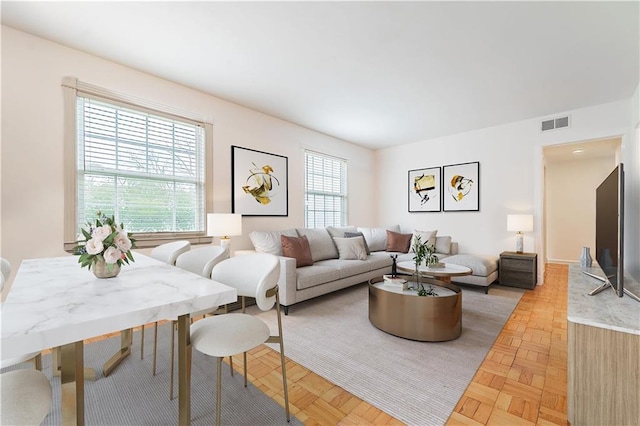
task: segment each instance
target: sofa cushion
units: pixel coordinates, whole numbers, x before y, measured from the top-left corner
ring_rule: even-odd
[[[420,235],[420,241],[423,243],[427,242],[430,245],[435,247],[437,230],[429,231],[414,230],[411,238],[410,245],[410,252],[414,252],[413,247],[416,236]]]
[[[451,240],[452,240],[451,236],[438,236],[437,235],[435,244],[436,252],[437,253],[446,254],[446,255],[450,254],[451,244]]]
[[[338,271],[339,273],[339,279],[349,278],[354,276],[364,274],[370,271],[370,265],[366,261],[356,260],[330,259],[323,261],[319,262],[320,265],[330,267]]]
[[[297,290],[302,290],[331,282],[341,278],[340,270],[335,267],[335,265],[330,264],[326,264],[326,262],[337,262],[340,260],[335,259],[331,260],[321,261],[313,265],[296,269],[297,282],[296,285]],[[345,262],[350,262],[348,261],[342,261]],[[355,261],[349,261],[352,262],[357,262]]]
[[[365,244],[364,237],[358,236],[359,237],[347,238],[342,238],[334,237],[333,239],[335,243],[339,253],[339,259],[350,260],[367,260],[367,253],[365,248]]]
[[[362,232],[364,237],[371,252],[380,251],[385,251],[387,246],[387,238],[386,231],[389,230],[395,232],[400,232],[400,228],[399,225],[389,227],[385,228],[381,227],[374,228],[366,227],[358,227],[357,230],[358,232]]]
[[[369,248],[362,232],[345,232],[344,235],[345,238],[362,237],[367,255],[371,254],[370,253],[370,249]]]
[[[409,250],[412,239],[413,234],[404,234],[398,233],[391,231],[387,231],[387,241],[386,252],[398,252],[405,253],[409,252]]]
[[[370,270],[374,270],[384,268],[391,267],[392,263],[393,263],[389,253],[385,252],[372,252],[370,256],[368,256],[367,262],[370,266]]]
[[[335,237],[343,238],[344,237],[346,232],[356,232],[357,230],[355,226],[339,227],[327,226],[326,228],[332,238]]]
[[[338,258],[338,251],[327,229],[323,228],[314,229],[310,228],[297,228],[298,236],[306,236],[308,240],[314,262],[321,260]]]
[[[277,231],[254,231],[249,234],[249,237],[256,251],[266,253],[282,256],[283,254],[280,235],[284,235],[292,237],[297,237],[298,235],[295,229],[287,229],[289,230]]]
[[[443,263],[450,263],[468,267],[472,270],[472,275],[486,277],[497,270],[498,266],[498,257],[496,256],[465,254],[457,254],[443,259]]]
[[[296,259],[296,267],[299,267],[313,265],[313,261],[308,240],[306,236],[298,237],[291,237],[283,235],[281,237],[281,242],[284,256],[294,258]]]

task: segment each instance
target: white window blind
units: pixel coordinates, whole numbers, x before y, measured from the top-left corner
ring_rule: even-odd
[[[76,104],[77,142],[77,202],[76,219],[78,228],[85,226],[87,220],[93,220],[98,210],[108,215],[114,215],[118,223],[122,222],[128,232],[141,233],[184,233],[203,232],[205,228],[205,131],[203,127],[187,120],[183,121],[141,109],[129,108],[119,104],[78,95]]]
[[[347,165],[345,160],[305,150],[305,226],[309,228],[320,228],[328,226],[346,226],[347,220]]]

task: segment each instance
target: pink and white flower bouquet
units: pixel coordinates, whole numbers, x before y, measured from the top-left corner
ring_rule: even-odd
[[[110,271],[116,264],[120,266],[124,263],[129,264],[129,261],[135,261],[130,250],[135,247],[135,240],[131,237],[131,233],[126,233],[123,229],[123,225],[115,223],[114,216],[108,217],[100,212],[98,212],[96,222],[87,222],[87,229],[81,229],[84,240],[80,239],[75,243],[79,244],[74,248],[74,254],[80,255],[78,262],[83,267],[87,266],[89,270],[95,263],[104,261]]]

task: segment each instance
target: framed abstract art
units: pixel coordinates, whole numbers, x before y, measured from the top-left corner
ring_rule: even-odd
[[[441,167],[408,170],[408,212],[441,212]]]
[[[443,209],[445,212],[450,211],[479,211],[479,162],[463,163],[443,166]]]
[[[288,158],[278,155],[232,145],[232,212],[248,216],[288,216]]]

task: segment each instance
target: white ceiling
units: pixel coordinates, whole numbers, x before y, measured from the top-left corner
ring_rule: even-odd
[[[417,141],[629,98],[639,83],[639,2],[183,2],[1,2],[1,23],[205,92],[301,125],[373,149]]]
[[[611,159],[612,164],[620,150],[621,146],[621,138],[615,138],[611,139],[606,139],[547,146],[543,147],[543,154],[545,163],[561,163],[569,161],[578,161],[590,159],[607,157]]]

